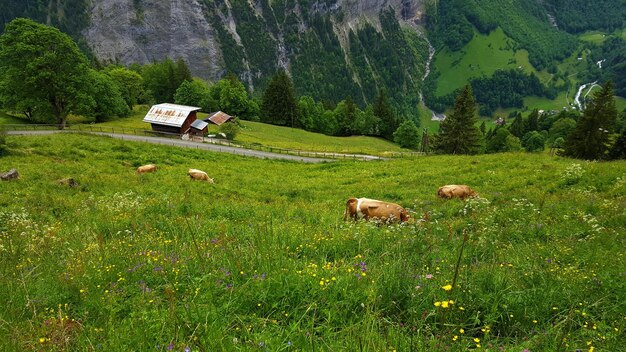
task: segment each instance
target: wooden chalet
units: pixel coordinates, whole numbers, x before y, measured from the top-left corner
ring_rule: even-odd
[[[221,111],[217,111],[217,112],[210,113],[207,118],[206,117],[203,121],[217,125],[221,125],[224,123],[233,121],[234,117],[227,114]]]
[[[196,113],[202,108],[166,103],[155,105],[153,105],[142,121],[150,123],[153,131],[176,134],[181,134],[188,133],[192,125],[197,119]]]

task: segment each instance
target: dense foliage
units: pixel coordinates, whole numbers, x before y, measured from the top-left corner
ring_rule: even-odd
[[[619,96],[626,98],[626,38],[616,37],[611,37],[598,46],[589,44],[591,53],[588,59],[590,68],[584,77],[590,81],[594,81],[599,80],[603,82],[610,80],[614,82],[614,93]]]
[[[586,0],[547,0],[542,2],[551,15],[554,16],[558,28],[571,33],[578,33],[590,30],[601,30],[611,32],[616,29],[624,28],[626,16],[626,7],[622,0],[596,0],[592,1]]]
[[[402,147],[407,148],[416,149],[419,144],[419,129],[415,125],[412,120],[405,120],[394,133],[394,141]]]
[[[95,106],[94,95],[90,95],[91,83],[97,86],[100,81],[91,80],[97,76],[92,75],[86,59],[72,40],[55,28],[42,25],[28,19],[17,19],[6,25],[5,31],[0,38],[0,99],[5,107],[25,114],[43,121],[52,121],[64,129],[69,113],[93,113]],[[106,94],[110,92],[96,92]]]
[[[572,157],[590,160],[596,160],[607,159],[611,146],[610,140],[615,132],[617,116],[617,112],[613,95],[613,85],[610,80],[604,86],[601,91],[597,92],[586,107],[573,132],[567,136],[565,147],[564,154]]]
[[[343,26],[341,12],[334,15],[307,10],[313,6],[332,6],[331,1],[327,4],[318,2],[277,0],[270,3],[260,0],[253,9],[249,2],[240,1],[230,7],[222,1],[206,2],[211,11],[208,16],[216,28],[228,70],[236,74],[255,90],[265,91],[267,78],[285,67],[289,68],[297,96],[307,95],[333,106],[349,96],[361,108],[372,102],[380,89],[387,89],[392,106],[404,117],[413,119],[416,125],[420,123],[417,108],[424,66],[428,53],[427,43],[414,29],[401,27],[390,7],[379,14],[380,30],[364,20],[362,26],[346,31],[347,38],[336,30],[337,25]],[[231,12],[241,41],[236,40],[221,21],[217,14]],[[258,16],[259,9],[264,16]]]
[[[427,24],[436,45],[440,48],[446,46],[453,50],[458,50],[472,39],[474,28],[486,33],[498,26],[522,48],[528,50],[530,63],[538,69],[543,69],[555,60],[561,60],[567,57],[576,49],[577,43],[576,38],[551,26],[540,2],[517,0],[510,1],[476,0],[442,0],[428,7],[428,19]]]
[[[483,77],[470,80],[470,84],[475,95],[476,102],[480,104],[480,114],[484,116],[490,116],[497,108],[523,108],[523,98],[527,96],[542,96],[550,98],[554,97],[556,92],[554,88],[548,88],[544,86],[534,74],[527,74],[521,70],[517,69],[499,70],[494,73],[492,77]],[[454,103],[454,98],[461,92],[461,88],[452,93],[442,96],[436,96],[433,88],[437,81],[433,78],[428,80],[428,89],[425,95],[425,99],[429,106],[436,111],[442,112]]]
[[[174,101],[174,96],[179,86],[185,81],[192,81],[191,73],[184,60],[180,59],[175,62],[169,58],[164,60],[145,65],[141,67],[141,75],[143,79],[144,88],[153,99],[154,97],[154,103],[162,103]]]

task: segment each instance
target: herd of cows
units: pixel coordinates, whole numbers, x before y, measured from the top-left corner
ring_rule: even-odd
[[[192,180],[206,181],[210,183],[214,183],[213,179],[209,177],[207,173],[201,170],[195,169],[189,169],[188,174]],[[137,173],[141,174],[146,173],[150,173],[156,171],[157,169],[156,165],[152,164],[141,166],[137,168]]]
[[[366,220],[373,219],[377,219],[384,222],[412,222],[413,220],[405,209],[401,206],[397,204],[383,201],[365,198],[351,198],[347,200],[344,216],[344,222],[349,217],[357,221],[360,217]],[[458,198],[465,200],[470,197],[478,197],[477,193],[467,185],[446,185],[439,188],[437,194],[440,197],[445,199]]]
[[[411,222],[413,221],[406,209],[397,204],[373,199],[363,198],[351,198],[347,200],[344,216],[344,221],[350,218],[356,221],[361,218],[367,221],[370,219],[386,222]],[[445,199],[458,198],[465,200],[466,198],[478,196],[476,192],[466,185],[446,185],[439,188],[437,194],[440,197]],[[214,183],[213,179],[209,178],[207,173],[203,171],[195,169],[189,169],[188,174],[192,180],[199,180]],[[158,168],[153,164],[148,164],[137,168],[137,173],[141,174],[154,172]]]

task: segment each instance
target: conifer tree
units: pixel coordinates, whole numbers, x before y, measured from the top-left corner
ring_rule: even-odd
[[[476,109],[476,103],[470,86],[467,84],[456,100],[453,112],[440,124],[440,129],[438,146],[442,152],[452,154],[475,154],[480,152],[482,147],[482,135],[478,127],[476,127],[477,118],[475,113]]]
[[[393,140],[393,134],[399,126],[400,122],[392,108],[386,95],[386,91],[381,89],[375,99],[373,106],[374,115],[380,119],[380,126],[379,130],[382,137],[389,140]]]
[[[614,133],[617,116],[617,111],[613,95],[613,83],[609,80],[601,90],[597,92],[587,106],[578,121],[574,131],[566,138],[564,155],[582,159],[593,160],[602,159],[606,158],[610,147],[610,136]]]
[[[518,113],[509,128],[509,130],[511,134],[518,138],[522,138],[525,132],[524,131],[524,122],[521,113]]]
[[[528,117],[525,122],[524,127],[524,134],[529,133],[527,132],[537,131],[538,129],[538,120],[539,114],[537,109],[534,109]]]
[[[291,79],[283,69],[272,77],[263,96],[261,109],[262,111],[262,121],[265,122],[278,125],[285,125],[295,127],[297,114],[297,102],[295,96],[294,87]]]

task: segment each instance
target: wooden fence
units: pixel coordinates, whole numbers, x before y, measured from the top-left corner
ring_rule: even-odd
[[[265,152],[307,157],[339,159],[368,160],[383,160],[391,158],[412,158],[426,155],[425,153],[419,152],[389,152],[384,154],[384,156],[376,156],[354,153],[346,153],[307,151],[268,146],[252,143],[233,142],[225,139],[202,137],[201,141],[191,136],[187,140],[192,141],[245,149],[256,150]],[[67,124],[63,132],[79,132],[103,134],[130,135],[152,137],[176,139],[183,139],[183,135],[174,133],[168,133],[142,129],[104,126],[96,124],[81,124],[71,125]],[[52,131],[59,130],[59,125],[49,124],[6,124],[0,126],[3,129],[7,131]]]

